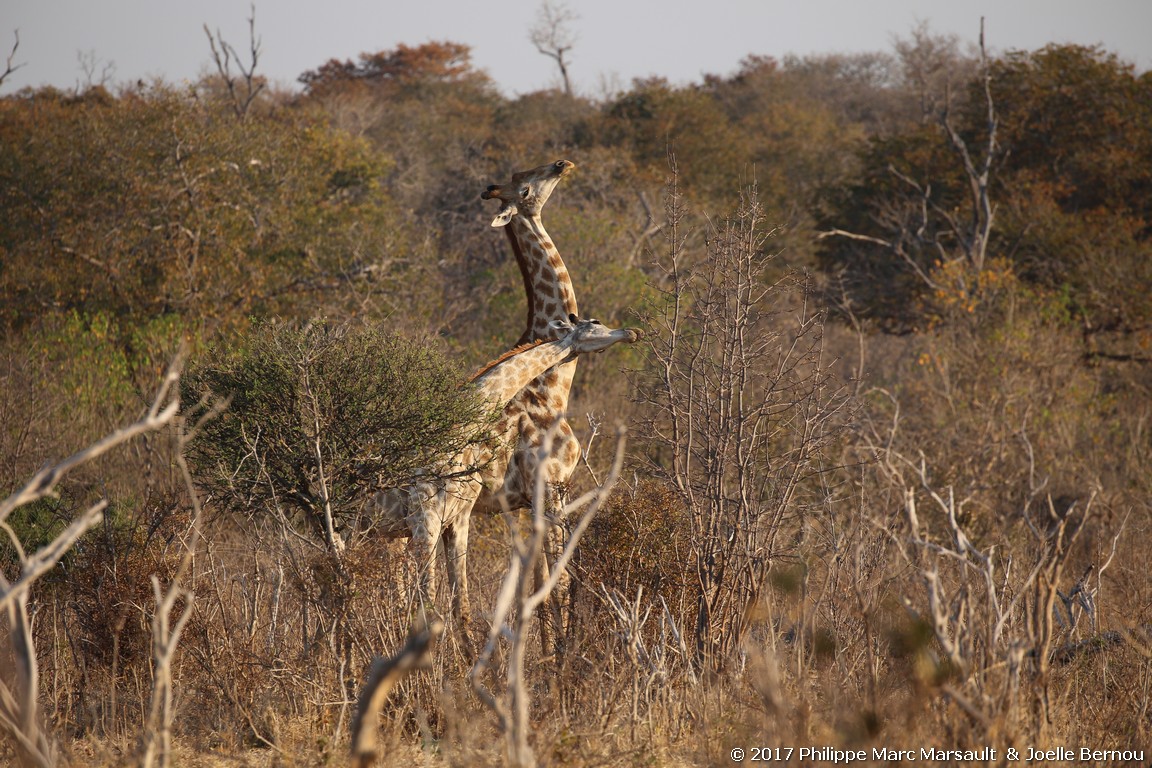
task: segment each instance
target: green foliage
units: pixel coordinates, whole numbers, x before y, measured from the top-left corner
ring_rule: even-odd
[[[74,513],[71,502],[57,498],[45,498],[22,506],[14,511],[5,522],[9,525],[25,552],[36,552],[53,541],[65,528]],[[16,553],[7,539],[0,542],[0,559],[6,567],[17,562]]]
[[[1053,45],[1032,53],[1013,52],[993,64],[992,93],[1001,122],[1000,136],[1005,151],[1003,238],[1013,244],[1013,256],[1023,277],[1048,288],[1067,287],[1086,326],[1093,331],[1140,333],[1147,344],[1147,328],[1152,321],[1152,301],[1144,287],[1152,280],[1152,193],[1152,79],[1098,48]],[[1130,340],[1100,339],[1113,353],[1136,354]]]
[[[1146,284],[1148,266],[1152,141],[1152,97],[1148,79],[1099,49],[1054,45],[1033,53],[1016,52],[990,63],[989,91],[996,117],[996,149],[989,189],[996,210],[988,253],[1009,259],[1020,278],[1048,289],[1066,289],[1089,327],[1119,326],[1129,331],[1145,326],[1152,314],[1146,291],[1133,291],[1130,286]],[[821,228],[838,229],[873,238],[871,242],[835,238],[827,240],[819,264],[842,279],[860,313],[905,330],[922,322],[925,300],[934,288],[922,277],[961,250],[969,221],[976,215],[962,159],[936,114],[895,134],[874,138],[860,155],[863,170],[857,180],[828,190]],[[988,138],[989,120],[982,78],[972,78],[966,99],[946,117],[976,159]]]
[[[0,339],[0,465],[3,469],[0,491],[8,491],[31,476],[45,460],[62,458],[140,415],[153,396],[157,381],[183,342],[186,329],[177,316],[163,316],[129,325],[106,313],[68,312],[49,313],[19,331]],[[70,513],[74,506],[91,501],[91,494],[121,489],[134,481],[121,475],[122,457],[115,454],[75,472],[65,484],[71,500],[64,513]]]
[[[220,105],[199,100],[196,93],[158,86],[113,98],[102,92],[71,99],[51,90],[0,100],[0,204],[6,211],[7,225],[0,233],[0,290],[5,296],[0,321],[8,328],[26,322],[44,307],[77,308],[140,319],[173,312],[224,326],[252,313],[306,313],[310,298],[339,283],[340,278],[381,260],[392,245],[404,239],[378,183],[388,164],[363,142],[329,130],[297,113],[279,112],[238,121]]]
[[[1107,207],[1147,221],[1152,213],[1152,202],[1146,193],[1152,180],[1152,82],[1148,75],[1138,76],[1133,66],[1098,47],[1051,45],[1034,52],[1012,51],[993,63],[991,75],[992,96],[1001,124],[1000,139],[1006,154],[1005,169],[1009,174],[1050,184],[1057,201],[1065,212],[1084,212]],[[971,124],[978,125],[979,116],[972,117]]]
[[[553,90],[524,94],[500,104],[495,114],[492,137],[485,153],[499,164],[507,163],[509,158],[564,157],[576,145],[588,150],[585,134],[590,121],[595,121],[599,111],[599,105],[591,101],[566,95],[559,91]]]
[[[314,323],[302,327],[270,323],[259,324],[245,336],[217,346],[185,379],[184,402],[201,404],[194,413],[203,414],[208,403],[227,401],[227,410],[204,423],[190,450],[198,480],[227,509],[252,518],[302,518],[310,525],[319,525],[328,502],[335,516],[345,523],[356,516],[373,488],[401,486],[429,467],[485,436],[488,419],[484,406],[464,388],[455,369],[428,344],[406,340],[370,329]]]
[[[37,340],[50,365],[58,366],[60,375],[51,382],[60,389],[57,400],[67,404],[59,418],[70,424],[86,416],[95,417],[105,423],[115,423],[134,395],[128,350],[122,346],[118,324],[105,313],[86,316],[74,311],[62,316],[56,316],[43,326]]]
[[[660,77],[637,82],[630,91],[620,96],[606,111],[603,141],[609,144],[623,144],[630,147],[638,166],[642,168],[665,168],[670,151],[681,159],[690,158],[683,166],[683,184],[701,197],[714,199],[747,171],[751,159],[747,153],[748,146],[707,91],[699,87],[675,88]]]

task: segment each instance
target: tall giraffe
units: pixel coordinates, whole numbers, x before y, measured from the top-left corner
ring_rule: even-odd
[[[501,206],[491,225],[504,228],[522,275],[527,301],[527,322],[521,343],[542,337],[549,322],[578,312],[576,296],[569,273],[543,223],[540,212],[559,182],[576,167],[570,160],[559,161],[514,174],[508,186],[490,185],[481,195],[483,199],[500,199]],[[540,375],[505,407],[505,416],[520,426],[515,452],[508,464],[502,489],[503,499],[512,509],[531,507],[535,475],[544,473],[547,498],[543,500],[544,508],[557,523],[570,480],[581,457],[580,445],[566,417],[569,396],[576,368],[576,360]],[[541,639],[547,654],[559,649],[558,639],[564,634],[563,588],[550,599],[551,613],[541,624]],[[538,559],[535,579],[541,584],[547,576],[550,561],[563,547],[563,530],[557,525],[550,530],[547,556]],[[476,505],[487,512],[500,509],[501,498],[487,489]],[[539,447],[549,430],[553,430],[553,448],[541,467]]]
[[[519,344],[545,337],[549,323],[579,313],[574,289],[567,269],[541,220],[541,210],[560,181],[576,167],[570,160],[559,161],[515,174],[507,186],[491,185],[482,194],[482,199],[499,199],[502,204],[492,223],[492,227],[504,227],[522,275],[527,301],[527,323]],[[565,415],[577,361],[573,361],[546,371],[506,405],[504,416],[521,427],[514,455],[509,463],[501,490],[508,505],[513,509],[530,507],[534,480],[538,468],[546,473],[549,497],[546,509],[558,510],[563,489],[576,469],[580,456],[580,446]],[[552,453],[544,468],[537,467],[538,448],[546,432],[555,427]],[[487,511],[499,511],[500,502],[495,493],[485,491],[478,501],[478,506]]]
[[[452,612],[460,626],[468,627],[469,607],[466,568],[470,516],[475,500],[485,486],[485,477],[501,477],[519,428],[506,414],[497,421],[489,440],[478,446],[469,446],[439,467],[431,468],[428,475],[438,478],[380,492],[372,499],[369,514],[380,534],[391,538],[410,537],[410,546],[419,569],[420,592],[426,608],[435,603],[434,569],[437,541],[444,543],[448,583],[453,592]],[[470,380],[491,410],[500,409],[537,376],[581,354],[602,350],[621,341],[633,343],[640,335],[633,329],[610,330],[595,319],[582,320],[573,315],[569,319],[552,321],[548,326],[545,339],[513,348],[478,371]]]

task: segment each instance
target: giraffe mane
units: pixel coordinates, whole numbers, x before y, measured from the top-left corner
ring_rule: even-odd
[[[505,352],[497,358],[484,365],[475,373],[469,378],[469,382],[473,382],[490,371],[498,365],[512,357],[537,346],[555,341],[555,339],[540,339],[530,342],[521,344]]]

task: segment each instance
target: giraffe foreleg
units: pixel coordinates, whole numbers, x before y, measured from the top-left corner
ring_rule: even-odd
[[[429,488],[421,488],[413,492],[414,496],[407,522],[411,535],[408,547],[410,560],[415,567],[418,592],[415,597],[417,602],[417,613],[426,620],[430,619],[430,615],[438,615],[435,608],[436,592],[435,569],[436,549],[443,531],[443,517],[441,513],[439,494]]]
[[[543,609],[538,614],[542,652],[545,658],[557,652],[558,639],[556,615],[553,609],[554,594],[543,603]],[[547,539],[551,537],[551,531],[545,542],[545,551],[540,553],[536,559],[533,574],[533,592],[538,592],[547,582],[550,576],[550,559],[548,555],[549,544]]]
[[[469,516],[465,515],[459,518],[451,525],[444,528],[442,536],[448,585],[451,595],[453,616],[466,636],[470,625],[470,605],[467,574],[467,555],[470,524]]]
[[[550,483],[548,487],[548,497],[547,501],[548,517],[551,523],[545,544],[545,551],[540,559],[547,569],[554,568],[564,550],[568,540],[567,530],[561,513],[567,500],[566,483]],[[554,633],[553,646],[549,651],[560,655],[568,635],[569,601],[571,577],[566,567],[558,573],[556,584],[547,602],[547,609]]]

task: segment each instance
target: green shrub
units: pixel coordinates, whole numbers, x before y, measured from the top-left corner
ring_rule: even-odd
[[[372,329],[331,326],[322,322],[301,327],[272,323],[260,324],[231,346],[219,345],[185,379],[184,403],[197,403],[193,416],[203,416],[211,403],[228,402],[224,412],[206,421],[191,446],[190,457],[202,487],[224,508],[251,518],[270,515],[322,529],[327,497],[338,529],[356,517],[372,488],[401,486],[428,467],[484,437],[489,420],[480,401],[461,388],[462,377],[449,361],[426,343],[399,338]]]

